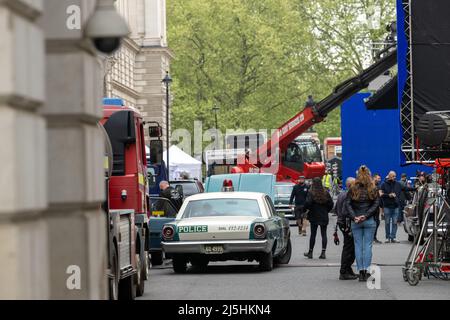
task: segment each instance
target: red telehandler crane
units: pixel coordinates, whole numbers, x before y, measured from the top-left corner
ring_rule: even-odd
[[[277,181],[296,180],[298,176],[303,175],[308,179],[324,176],[325,166],[323,162],[315,162],[308,158],[301,149],[301,144],[296,143],[296,139],[314,125],[323,121],[329,113],[339,106],[346,100],[363,89],[367,88],[372,81],[395,65],[397,62],[397,50],[393,49],[394,45],[383,50],[379,55],[384,54],[378,61],[363,71],[358,75],[347,80],[338,85],[331,94],[319,102],[308,104],[304,109],[289,120],[276,130],[271,139],[257,149],[255,154],[247,153],[244,160],[231,170],[232,173],[269,173],[276,174]]]

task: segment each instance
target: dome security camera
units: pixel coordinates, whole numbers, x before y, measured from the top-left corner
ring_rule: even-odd
[[[128,36],[129,32],[129,29],[125,21],[116,10],[114,4],[115,0],[97,0],[97,5],[94,12],[88,21],[85,30],[85,36],[90,39],[97,50],[105,54],[110,55],[120,48],[121,42],[124,37]]]

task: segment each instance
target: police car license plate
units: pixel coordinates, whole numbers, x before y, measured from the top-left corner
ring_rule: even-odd
[[[221,245],[205,245],[205,253],[208,254],[222,254],[224,251],[223,246]]]

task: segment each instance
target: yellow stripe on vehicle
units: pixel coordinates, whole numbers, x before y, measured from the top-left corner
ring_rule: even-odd
[[[109,159],[106,155],[104,158],[104,169],[107,170],[109,169]]]
[[[139,173],[138,176],[138,178],[139,184],[145,186],[145,180],[144,175]]]
[[[152,211],[152,216],[159,216],[157,217],[161,216],[164,216],[164,211]]]

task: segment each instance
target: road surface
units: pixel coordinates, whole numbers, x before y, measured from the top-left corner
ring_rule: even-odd
[[[450,295],[450,282],[433,279],[423,279],[416,288],[403,281],[401,269],[411,246],[401,226],[399,230],[398,240],[402,242],[398,244],[374,244],[374,263],[380,266],[381,274],[380,289],[368,289],[367,284],[363,282],[338,280],[340,255],[342,245],[336,246],[332,240],[335,218],[331,218],[328,232],[328,240],[327,260],[319,260],[320,250],[320,233],[317,237],[313,260],[306,259],[302,254],[307,250],[309,237],[302,237],[298,235],[296,227],[291,227],[293,254],[289,265],[277,267],[271,272],[259,272],[256,263],[230,262],[210,263],[206,273],[197,273],[191,270],[184,274],[174,274],[169,260],[164,265],[151,270],[151,278],[146,283],[146,291],[143,297],[139,298],[145,300],[165,300],[169,299],[206,300],[212,299],[237,300],[246,299],[253,300],[272,299],[276,300],[305,299],[348,299],[352,300],[365,299],[412,299],[416,300],[431,299],[448,299]],[[384,227],[383,222],[379,230],[379,239],[383,239]]]

